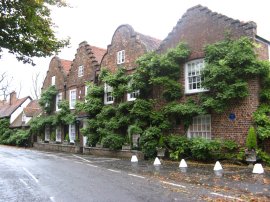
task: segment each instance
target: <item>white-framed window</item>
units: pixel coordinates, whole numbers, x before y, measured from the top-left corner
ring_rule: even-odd
[[[56,96],[56,111],[59,111],[60,110],[59,105],[62,100],[62,93],[58,93]]]
[[[73,125],[69,125],[69,135],[70,143],[74,143],[75,141],[76,133],[76,129],[75,124],[71,124]]]
[[[188,132],[188,136],[189,138],[200,137],[208,139],[211,139],[211,115],[201,115],[199,116],[193,117],[192,123],[189,127]]]
[[[112,104],[114,101],[114,99],[112,95],[113,88],[107,84],[105,82],[104,87],[104,104]]]
[[[70,109],[75,109],[76,99],[76,89],[73,89],[69,91],[69,101]]]
[[[87,102],[86,98],[88,93],[90,89],[90,85],[87,85],[86,83],[85,88],[85,102]]]
[[[82,65],[81,64],[78,68],[78,77],[82,77],[84,74],[84,66]]]
[[[47,126],[45,128],[45,141],[49,141],[50,139],[50,128],[51,127]]]
[[[52,76],[51,79],[51,84],[52,86],[55,85],[55,76]]]
[[[62,127],[58,126],[56,128],[56,142],[61,142],[61,137],[62,133],[61,128]]]
[[[204,67],[204,60],[202,59],[196,59],[185,64],[185,92],[186,94],[191,93],[196,93],[206,91],[201,85],[202,81],[202,79],[201,74]]]
[[[138,98],[140,91],[138,90],[135,91],[127,93],[127,101],[133,101],[137,99],[135,98]],[[132,81],[131,80],[128,84],[129,88],[132,84]]]
[[[118,51],[117,54],[117,64],[120,64],[125,63],[125,50],[120,50],[122,51]]]

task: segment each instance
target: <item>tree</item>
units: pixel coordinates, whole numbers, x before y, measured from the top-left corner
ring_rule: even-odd
[[[14,54],[19,61],[23,61],[25,63],[31,63],[33,66],[34,64],[32,57],[42,57],[51,56],[54,52],[58,52],[64,46],[68,45],[69,41],[67,40],[58,40],[55,36],[55,34],[52,28],[54,24],[53,23],[50,17],[50,12],[49,5],[58,6],[66,6],[65,2],[58,0],[30,0],[26,1],[22,0],[1,0],[0,3],[0,58],[3,48],[9,50],[10,53]]]
[[[10,92],[10,86],[12,79],[13,78],[9,79],[7,77],[6,72],[2,73],[1,72],[0,79],[0,97],[2,97],[4,101],[5,100],[6,100]]]
[[[40,71],[39,73],[33,74],[32,77],[32,85],[33,89],[31,91],[32,98],[38,100],[40,96],[41,92],[40,81],[39,83]]]

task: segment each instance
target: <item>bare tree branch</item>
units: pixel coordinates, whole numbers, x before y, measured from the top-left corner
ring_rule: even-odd
[[[39,84],[39,81],[40,73],[41,72],[37,73],[34,75],[33,73],[32,78],[32,85],[33,89],[31,91],[31,95],[33,99],[39,99],[41,92],[41,88]]]
[[[0,96],[4,99],[2,100],[6,100],[10,92],[10,86],[12,85],[10,85],[13,79],[13,77],[10,79],[8,79],[6,72],[5,72],[1,74],[0,79]]]

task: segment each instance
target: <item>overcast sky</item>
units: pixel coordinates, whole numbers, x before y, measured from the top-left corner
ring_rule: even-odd
[[[71,45],[60,52],[59,57],[63,59],[73,60],[77,49],[80,42],[86,41],[91,45],[106,48],[110,43],[114,32],[119,25],[124,24],[130,24],[136,31],[146,35],[149,35],[159,39],[164,39],[173,28],[184,13],[189,8],[199,4],[207,7],[213,11],[241,21],[253,21],[257,23],[257,34],[265,39],[270,40],[270,15],[269,4],[267,0],[224,0],[222,1],[212,0],[123,0],[68,0],[73,8],[54,8],[52,11],[52,19],[57,26],[56,33],[59,38],[71,37]],[[12,89],[19,91],[20,84],[22,85],[20,97],[31,95],[32,75],[40,72],[42,78],[39,81],[41,85],[48,69],[49,63],[52,57],[39,59],[35,59],[37,66],[26,65],[16,60],[14,56],[5,53],[0,61],[0,74],[6,72],[11,79],[12,76]]]

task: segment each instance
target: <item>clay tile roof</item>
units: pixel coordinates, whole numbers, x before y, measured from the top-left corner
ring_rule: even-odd
[[[153,37],[149,36],[136,32],[136,34],[138,34],[142,43],[145,45],[147,51],[152,51],[156,50],[159,46],[161,42],[162,41]]]
[[[24,97],[26,98],[17,99],[14,104],[10,105],[9,103],[5,103],[5,104],[0,106],[0,118],[9,117],[10,117],[13,112],[22,104],[30,97]]]
[[[106,52],[106,49],[100,48],[95,46],[91,46],[91,49],[99,64],[100,64],[100,63],[102,59],[102,58]]]
[[[32,101],[24,108],[24,112],[27,117],[32,117],[36,116],[41,113],[41,109],[38,103],[38,100],[34,100]]]
[[[71,67],[72,61],[61,59],[60,60],[61,64],[66,74],[68,73]]]

